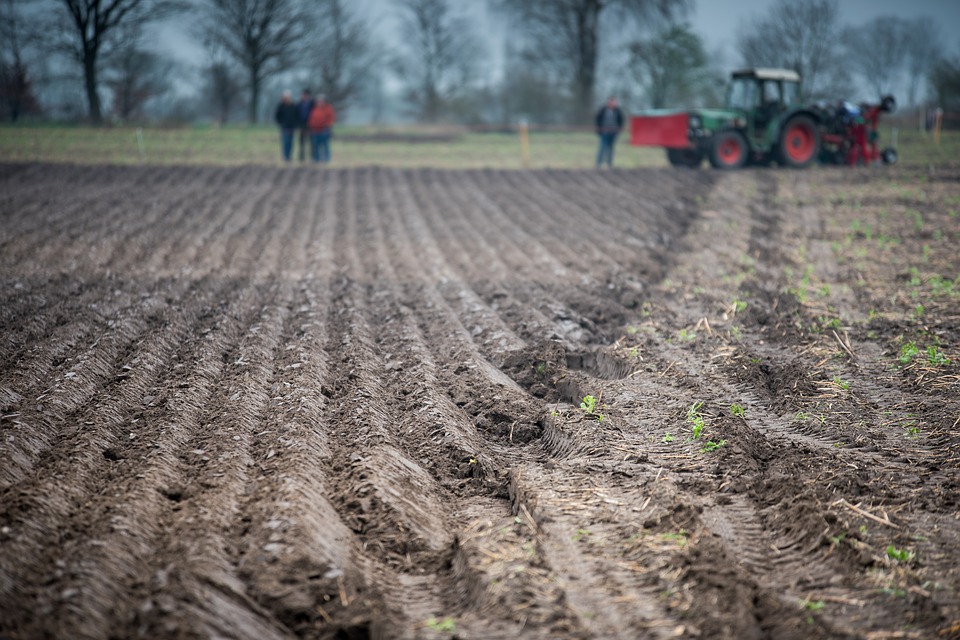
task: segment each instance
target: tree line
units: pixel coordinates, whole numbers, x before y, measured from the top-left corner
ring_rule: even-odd
[[[343,112],[362,104],[373,121],[381,117],[387,100],[399,101],[410,121],[500,124],[522,119],[539,124],[584,124],[606,93],[615,93],[631,108],[714,105],[721,101],[722,83],[728,71],[687,21],[695,7],[690,0],[486,0],[487,10],[508,25],[503,51],[496,55],[464,3],[451,0],[381,0],[379,6],[392,17],[390,37],[384,37],[382,21],[348,0],[0,0],[0,116],[6,120],[64,117],[99,124],[108,121],[174,120],[261,121],[273,96],[264,94],[281,82],[313,87]],[[791,68],[801,73],[806,100],[848,98],[858,85],[878,97],[896,87],[906,87],[905,103],[912,106],[926,100],[952,110],[960,110],[960,56],[947,50],[934,16],[903,20],[888,15],[857,25],[841,25],[837,0],[778,0],[763,14],[742,22],[733,37],[737,58],[732,67],[767,66]],[[192,84],[195,94],[184,99],[171,100],[182,72],[172,56],[149,46],[150,29],[167,20],[188,25],[184,36],[204,52]],[[498,73],[491,73],[491,58],[502,61]]]

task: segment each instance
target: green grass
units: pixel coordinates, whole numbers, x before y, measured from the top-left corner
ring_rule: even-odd
[[[48,124],[44,125],[0,125],[0,161],[99,164],[280,165],[278,136],[275,127],[234,125],[223,127],[143,128],[143,158],[141,156],[136,127],[90,127]],[[474,133],[455,128],[337,126],[332,143],[333,166],[364,166],[466,168],[522,168],[519,139],[515,133]],[[530,132],[530,167],[535,168],[593,168],[597,144],[596,136],[588,130],[573,132]],[[908,129],[900,129],[900,166],[924,168],[955,162],[960,155],[960,132],[944,132],[940,146],[934,146],[929,137]],[[665,167],[667,163],[662,149],[630,146],[625,132],[617,145],[615,163],[618,168]],[[885,125],[881,128],[882,143],[889,143],[889,127]],[[417,136],[424,141],[411,142]],[[404,140],[389,139],[400,135]]]
[[[141,158],[136,127],[99,128],[47,125],[43,126],[0,126],[0,161],[98,164],[277,165],[282,165],[276,127],[262,126],[147,128],[142,129],[143,154]],[[519,139],[514,133],[474,133],[453,129],[344,127],[336,127],[331,145],[333,166],[365,166],[465,168],[522,168]],[[585,132],[534,132],[530,134],[530,168],[593,168],[597,144],[596,135]],[[662,149],[631,147],[623,135],[616,149],[615,166],[621,168],[667,166]]]

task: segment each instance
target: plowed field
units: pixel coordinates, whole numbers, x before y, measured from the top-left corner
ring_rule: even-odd
[[[6,164],[0,168],[0,633],[2,638],[727,638],[960,638],[960,232],[960,170],[679,171],[675,170],[543,171],[132,167]]]

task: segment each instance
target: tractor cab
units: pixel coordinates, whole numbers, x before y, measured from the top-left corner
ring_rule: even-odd
[[[758,146],[765,147],[775,140],[779,129],[779,122],[782,115],[788,111],[797,107],[800,100],[800,77],[794,70],[757,68],[733,72],[727,95],[727,109],[738,113],[742,131],[753,141],[757,142]]]

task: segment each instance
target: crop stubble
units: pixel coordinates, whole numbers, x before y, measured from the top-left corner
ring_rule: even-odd
[[[955,637],[960,633],[957,366],[897,366],[896,346],[916,335],[951,351],[960,341],[956,296],[927,299],[926,318],[910,316],[899,257],[853,262],[843,248],[867,239],[846,234],[852,217],[912,206],[924,213],[927,229],[899,228],[903,257],[923,250],[926,272],[955,276],[956,221],[945,206],[958,196],[956,172],[927,182],[923,198],[880,187],[845,207],[845,190],[878,179],[870,172],[494,171],[277,168],[142,168],[6,165],[0,168],[0,330],[0,636],[319,638],[410,637],[727,637],[732,638]],[[702,400],[705,436],[693,440],[686,410]],[[578,409],[585,395],[596,396],[602,419]],[[914,556],[893,559],[887,546]]]

